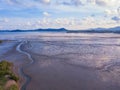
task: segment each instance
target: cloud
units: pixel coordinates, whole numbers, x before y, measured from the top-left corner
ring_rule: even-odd
[[[16,29],[28,29],[32,30],[30,29],[45,28],[60,28],[62,27],[73,30],[77,29],[78,30],[92,28],[102,27],[105,28],[116,26],[120,24],[119,22],[115,22],[118,21],[120,21],[120,18],[116,17],[114,17],[111,19],[105,19],[107,18],[101,19],[101,17],[97,17],[97,18],[89,16],[87,17],[85,17],[81,19],[81,18],[72,17],[60,18],[53,18],[49,17],[39,18],[10,18],[0,19],[2,21],[4,21],[4,23],[2,22],[0,22],[0,25],[1,29],[13,29],[11,30]]]
[[[120,21],[120,17],[115,16],[111,18],[113,19],[111,20],[117,21],[115,22],[119,22]]]
[[[31,26],[31,22],[29,20],[26,24],[27,26]]]
[[[94,2],[98,5],[103,6],[107,6],[109,2],[108,0],[97,0]]]
[[[0,26],[4,28],[18,29],[22,29],[27,28],[27,29],[40,28],[49,28],[53,27],[58,28],[63,27],[71,29],[78,29],[100,27],[109,27],[114,26],[119,24],[120,20],[120,0],[0,0],[0,9],[1,7],[0,14],[1,12],[0,17],[3,19],[0,19]],[[6,19],[3,18],[6,17]],[[10,18],[12,19],[7,19]]]
[[[118,0],[87,0],[88,3],[97,4],[95,5],[104,6],[116,6],[120,4],[120,1]]]
[[[105,10],[105,14],[113,20],[117,22],[119,22],[120,20],[120,7],[116,8],[118,9],[107,9]]]
[[[20,5],[22,3],[18,1],[20,0],[2,0],[2,2],[7,4],[10,5]]]
[[[25,7],[32,6],[30,7],[37,6],[39,5],[37,4],[48,5],[51,3],[51,0],[0,0],[0,4],[1,3],[12,6],[25,6],[23,7],[27,6]]]
[[[7,18],[2,18],[1,17],[0,22],[5,23],[9,22],[9,19]]]
[[[83,5],[82,0],[71,0],[69,1],[57,1],[57,4],[70,6],[79,6]]]
[[[105,12],[106,15],[109,16],[113,16],[118,15],[118,10],[116,9],[110,10],[112,9],[106,9]]]
[[[120,15],[120,7],[119,6],[117,10],[119,17]]]
[[[33,0],[39,2],[43,4],[50,4],[51,0]]]
[[[83,5],[81,0],[71,0],[71,3],[76,6]]]
[[[47,12],[43,12],[43,14],[46,18],[47,17],[51,16],[51,14]]]

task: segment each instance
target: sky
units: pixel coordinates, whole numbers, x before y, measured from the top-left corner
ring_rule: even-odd
[[[109,28],[113,27],[120,26],[120,0],[0,0],[0,30],[4,30],[23,29],[28,29],[47,28],[64,28],[72,30],[82,30],[94,28]]]

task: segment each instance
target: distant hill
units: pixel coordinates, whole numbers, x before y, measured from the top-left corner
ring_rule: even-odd
[[[20,29],[14,30],[0,30],[0,32],[59,32],[72,33],[120,33],[120,26],[112,28],[96,28],[85,30],[68,30],[64,28],[56,29],[49,28],[47,29],[42,29],[28,30],[18,30]]]
[[[120,27],[116,27],[112,28],[97,28],[85,30],[76,30],[68,31],[68,33],[120,33]]]
[[[57,29],[53,29],[49,28],[50,29],[41,29],[29,30],[18,30],[20,29],[14,30],[0,30],[0,32],[66,32],[68,31],[64,28]]]

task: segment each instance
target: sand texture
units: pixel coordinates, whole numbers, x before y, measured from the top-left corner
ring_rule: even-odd
[[[120,88],[120,47],[119,42],[120,44],[120,38],[118,37],[106,37],[100,36],[96,38],[92,37],[78,38],[71,37],[71,38],[67,37],[67,39],[64,39],[64,37],[51,38],[45,37],[45,38],[41,36],[40,39],[27,39],[19,41],[18,40],[14,41],[6,42],[0,45],[0,60],[8,60],[15,63],[16,68],[15,69],[16,73],[21,77],[20,82],[21,90],[119,90]],[[5,49],[6,47],[6,51],[4,51]]]

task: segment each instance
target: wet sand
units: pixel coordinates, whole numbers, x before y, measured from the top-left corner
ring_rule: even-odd
[[[20,80],[21,88],[26,81],[26,80],[23,74],[21,73],[20,68],[23,68],[24,73],[30,77],[31,78],[29,82],[26,86],[26,90],[119,90],[120,86],[120,62],[119,60],[120,56],[119,38],[114,40],[110,39],[106,39],[101,40],[101,38],[97,40],[94,40],[94,38],[92,39],[83,39],[85,40],[79,39],[73,39],[57,41],[57,40],[53,41],[45,40],[30,40],[23,43],[20,47],[21,51],[28,53],[26,54],[17,51],[16,48],[20,43],[21,42],[15,41],[7,42],[3,45],[7,45],[11,43],[11,42],[14,43],[7,52],[5,52],[0,56],[0,60],[8,60],[15,63],[16,69],[15,69],[19,76],[23,78]],[[31,61],[29,57],[30,56],[34,60],[31,64]],[[2,52],[2,49],[0,49],[0,52]]]
[[[97,76],[95,71],[93,70],[84,68],[71,65],[67,64],[63,62],[59,59],[52,58],[41,56],[35,56],[36,58],[34,59],[38,59],[41,61],[35,61],[34,65],[33,65],[27,69],[26,70],[27,74],[28,72],[30,76],[33,77],[29,85],[28,86],[27,90],[34,90],[32,89],[39,90],[106,90],[108,86],[107,85],[107,84],[101,82]],[[35,68],[32,68],[33,67]]]
[[[27,87],[27,90],[34,90],[32,89],[39,90],[119,90],[120,86],[120,76],[119,78],[120,73],[119,72],[120,68],[119,63],[117,60],[119,57],[119,49],[120,47],[115,45],[95,44],[82,44],[84,45],[77,43],[78,44],[72,43],[70,39],[70,43],[69,41],[30,41],[23,45],[22,49],[30,54],[34,60],[34,62],[32,65],[25,69],[25,73],[26,71],[32,78],[30,83]],[[110,50],[114,48],[114,51]],[[117,61],[117,64],[113,63]],[[117,52],[118,53],[113,53],[113,52]]]

